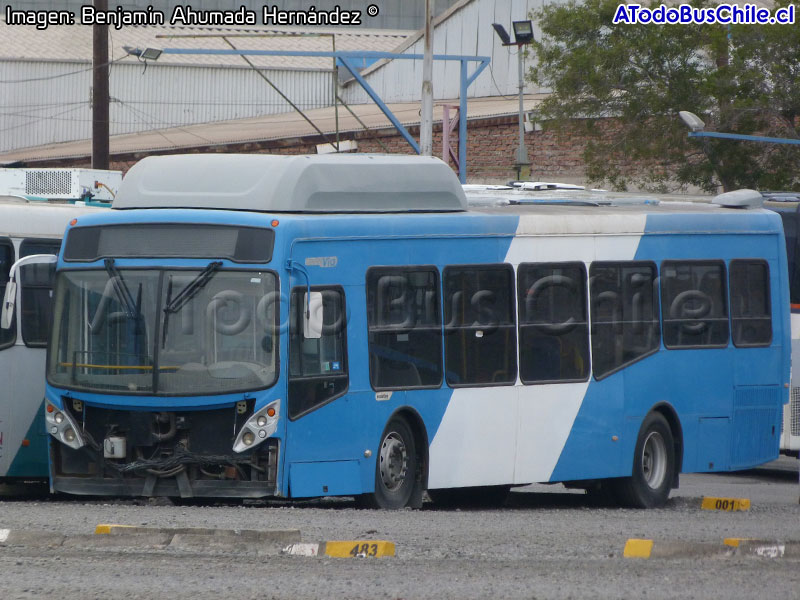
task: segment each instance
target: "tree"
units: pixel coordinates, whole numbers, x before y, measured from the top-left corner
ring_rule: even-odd
[[[797,125],[800,118],[800,29],[797,25],[641,24],[612,23],[620,4],[619,0],[571,0],[565,4],[549,4],[534,13],[543,35],[532,47],[538,64],[530,70],[530,79],[553,92],[541,104],[539,112],[562,132],[578,132],[588,137],[584,155],[589,180],[608,182],[618,190],[632,184],[659,191],[694,185],[708,191],[746,187],[761,189],[800,189],[800,146],[690,137],[677,112],[688,109],[706,120],[707,130],[798,139]],[[694,0],[693,7],[715,6],[706,0]],[[653,8],[660,4],[641,4]]]

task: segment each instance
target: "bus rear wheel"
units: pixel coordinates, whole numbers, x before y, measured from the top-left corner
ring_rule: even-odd
[[[398,509],[408,506],[417,481],[418,461],[414,437],[406,420],[400,417],[394,417],[388,423],[381,437],[376,459],[375,490],[372,494],[363,495],[359,500],[361,505],[369,508]]]
[[[632,475],[623,479],[615,480],[613,492],[620,504],[624,506],[639,508],[654,508],[663,506],[668,499],[675,473],[675,450],[672,432],[664,416],[654,411],[645,418],[640,429],[635,450]]]

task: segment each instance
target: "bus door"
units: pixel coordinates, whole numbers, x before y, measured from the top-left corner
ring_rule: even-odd
[[[355,458],[354,446],[359,442],[345,432],[359,429],[352,421],[352,412],[346,408],[351,401],[346,395],[349,383],[346,340],[346,310],[344,289],[340,286],[293,287],[290,298],[287,417],[291,420],[287,428],[287,450],[285,466],[288,470],[289,492],[293,497],[348,494],[361,493],[360,463]]]
[[[49,337],[50,316],[52,308],[52,289],[55,263],[60,241],[46,240],[25,239],[20,246],[20,259],[13,264],[0,264],[0,284],[3,288],[2,328],[0,328],[0,348],[6,347],[0,355],[0,371],[2,375],[2,389],[0,393],[0,476],[17,477],[47,477],[46,435],[43,420],[42,405],[44,394],[45,347]],[[13,258],[13,247],[10,243],[0,245],[0,259]],[[18,305],[19,319],[14,319],[14,312]],[[17,339],[17,329],[22,337]]]

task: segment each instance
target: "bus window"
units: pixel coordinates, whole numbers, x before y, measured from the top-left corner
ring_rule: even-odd
[[[717,348],[727,346],[729,336],[728,319],[726,300],[725,265],[720,261],[664,261],[661,268],[662,317],[664,324],[664,345],[670,349],[693,348]]]
[[[516,329],[514,309],[513,268],[509,265],[481,265],[470,266],[446,267],[444,272],[445,358],[445,369],[447,382],[450,386],[507,384],[514,383],[517,377],[516,344]]]
[[[369,268],[366,281],[370,380],[375,390],[429,387],[440,387],[442,379],[441,350],[442,346],[438,272],[435,267],[410,267],[392,268]]]
[[[769,269],[767,263],[761,260],[732,260],[730,266],[730,291],[732,338],[735,346],[768,346],[772,338],[772,330],[769,285]]]
[[[623,367],[656,351],[660,345],[660,333],[656,287],[656,266],[651,263],[627,262],[593,262],[590,268],[590,276],[592,351],[592,360],[595,377],[599,379],[608,375]]]
[[[20,271],[20,281],[22,301],[21,318],[21,330],[24,343],[30,347],[46,347],[49,337],[49,329],[52,316],[52,293],[55,270],[55,263],[49,264],[38,264],[23,266]],[[58,254],[61,244],[60,240],[24,239],[20,247],[20,258],[36,254]]]
[[[800,222],[800,213],[795,209],[790,211],[776,209],[781,217],[784,229],[786,244],[789,279],[790,301],[793,304],[800,304],[800,248],[798,245],[798,225]]]
[[[589,344],[586,291],[586,271],[584,263],[537,263],[521,264],[518,269],[520,372],[522,383],[535,383],[577,381],[584,381],[589,375]]]
[[[0,302],[4,297],[7,284],[9,280],[10,269],[14,262],[14,249],[10,240],[6,239],[0,239]],[[11,326],[7,329],[0,328],[0,349],[13,345],[16,335],[15,319],[11,321]]]
[[[315,289],[321,292],[322,329],[320,337],[306,337],[303,326],[307,304],[307,289],[298,287],[292,291],[290,311],[288,408],[289,417],[293,419],[343,394],[348,386],[348,373],[346,357],[346,315],[344,307],[344,295],[341,289]]]

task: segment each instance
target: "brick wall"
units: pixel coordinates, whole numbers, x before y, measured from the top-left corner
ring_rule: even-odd
[[[467,131],[467,178],[470,183],[505,182],[516,178],[515,164],[518,141],[518,121],[515,115],[468,122]],[[562,134],[550,130],[527,132],[525,138],[531,164],[530,180],[573,182],[584,182],[584,169],[581,156],[584,146],[584,139],[578,135]],[[318,136],[305,138],[229,144],[214,147],[202,146],[180,149],[178,153],[216,152],[237,153],[316,154],[316,144],[325,142]],[[340,140],[355,139],[358,143],[358,152],[367,152],[412,154],[412,150],[404,138],[391,128],[370,132],[345,133],[340,136]],[[135,163],[150,153],[111,155],[110,168],[125,172]],[[90,159],[80,160],[38,162],[35,166],[46,167],[68,166],[90,168]],[[442,133],[440,124],[435,124],[433,135],[434,155],[442,157]],[[450,142],[454,152],[458,150],[458,129],[451,134]],[[411,127],[408,132],[417,140],[419,135],[418,127]]]

